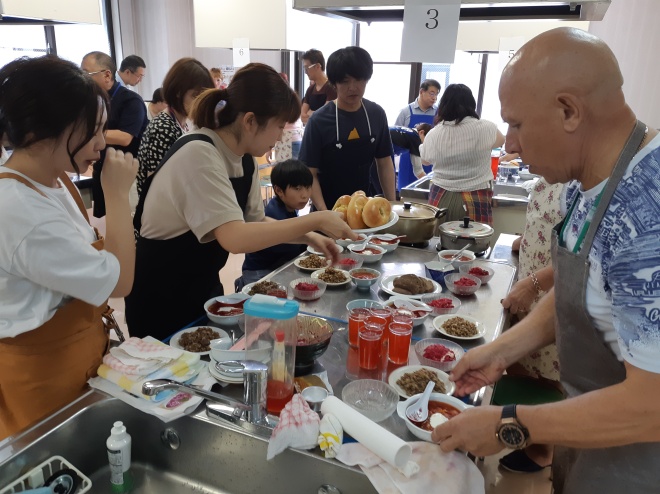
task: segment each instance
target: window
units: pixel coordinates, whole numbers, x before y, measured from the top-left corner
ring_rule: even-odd
[[[57,52],[58,56],[79,65],[86,54],[92,51],[100,51],[110,55],[110,48],[106,25],[105,22],[101,25],[89,24],[63,24],[54,26]],[[84,39],[84,43],[80,42]]]
[[[36,25],[0,25],[0,66],[3,66],[17,58],[25,56],[30,57],[39,57],[47,54],[47,48],[44,27]]]

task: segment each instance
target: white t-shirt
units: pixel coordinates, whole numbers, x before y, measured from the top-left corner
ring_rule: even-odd
[[[191,230],[201,243],[205,243],[214,240],[213,229],[231,221],[261,221],[265,217],[257,166],[256,162],[245,215],[239,206],[229,178],[243,177],[242,158],[231,151],[213,130],[204,128],[187,134],[201,133],[211,137],[215,145],[201,140],[188,143],[173,155],[162,169],[155,175],[146,198],[142,218],[141,237],[163,240],[174,238]]]
[[[589,255],[590,267],[586,297],[587,310],[594,324],[619,360],[624,359],[637,367],[650,372],[660,373],[660,137],[659,134],[633,158],[616,190],[605,215],[599,226]],[[584,224],[593,214],[592,207],[596,198],[606,185],[605,181],[586,191],[581,190],[580,183],[574,182],[567,187],[563,211],[567,211],[578,193],[578,201],[564,231],[567,249],[573,250]]]
[[[94,231],[85,219],[65,186],[60,181],[60,188],[51,188],[31,181],[37,188],[49,197],[43,197],[15,179],[0,179],[0,277],[0,338],[12,337],[37,328],[53,317],[57,309],[72,297],[99,307],[112,294],[119,277],[120,267],[117,258],[107,251],[98,251],[90,244],[96,240]],[[0,167],[0,173],[18,173],[5,167]]]
[[[497,126],[492,122],[471,117],[467,117],[457,124],[453,121],[439,123],[426,135],[424,144],[420,149],[421,158],[424,162],[433,163],[433,183],[448,191],[457,192],[465,192],[489,188],[493,177],[490,165],[491,152],[497,138]]]

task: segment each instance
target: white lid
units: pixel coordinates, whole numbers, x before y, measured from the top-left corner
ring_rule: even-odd
[[[111,434],[112,436],[116,436],[121,435],[126,433],[126,428],[121,421],[115,421],[111,430]]]

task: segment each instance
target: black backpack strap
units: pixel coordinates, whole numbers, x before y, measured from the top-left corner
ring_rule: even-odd
[[[152,182],[155,176],[172,156],[181,148],[190,142],[195,141],[204,141],[214,145],[212,138],[204,134],[195,133],[182,136],[176,141],[167,152],[154,172],[146,179],[140,195],[133,220],[134,229],[139,234],[142,224],[142,216],[147,194],[150,188]]]

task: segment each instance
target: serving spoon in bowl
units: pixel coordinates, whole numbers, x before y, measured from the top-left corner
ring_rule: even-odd
[[[422,396],[413,404],[406,409],[406,415],[408,419],[414,422],[422,422],[426,420],[428,416],[428,403],[432,392],[435,386],[435,381],[429,381]]]
[[[412,311],[420,311],[431,312],[434,310],[426,304],[420,303],[420,305],[416,305],[404,300],[396,299],[392,302],[396,308],[400,308],[405,309]]]

